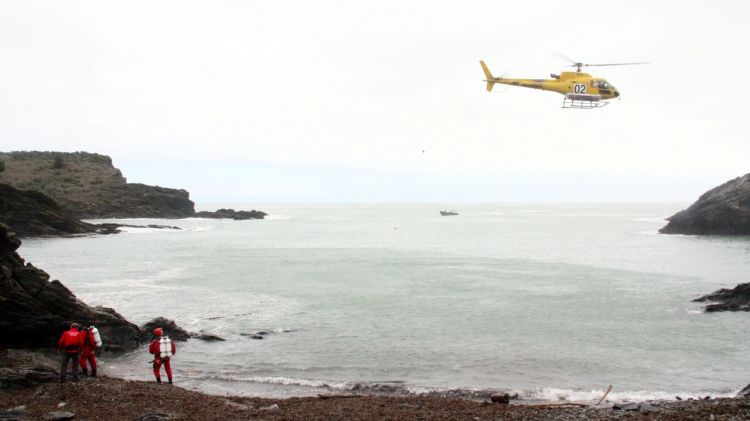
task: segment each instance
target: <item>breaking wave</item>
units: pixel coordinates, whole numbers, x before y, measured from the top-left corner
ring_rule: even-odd
[[[337,381],[317,379],[303,379],[279,376],[245,376],[229,374],[197,376],[204,381],[222,381],[304,387],[314,389],[319,393],[347,393],[367,395],[402,395],[445,397],[478,400],[488,400],[493,394],[507,393],[514,399],[522,401],[547,402],[576,402],[593,404],[599,401],[605,393],[605,389],[584,389],[578,390],[546,387],[526,390],[467,388],[444,388],[408,385],[401,381],[365,382]],[[675,392],[637,390],[633,391],[611,391],[603,402],[609,403],[619,402],[672,401],[679,399],[700,399],[706,396],[717,397],[733,397],[737,390],[727,390],[719,392],[706,392],[700,393],[679,391]]]

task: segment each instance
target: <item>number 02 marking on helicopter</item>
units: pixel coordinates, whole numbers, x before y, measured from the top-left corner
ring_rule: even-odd
[[[586,92],[586,85],[584,84],[575,84],[574,87],[574,92],[578,94],[585,94]]]

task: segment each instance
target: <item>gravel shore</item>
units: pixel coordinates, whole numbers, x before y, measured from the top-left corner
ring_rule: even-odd
[[[516,403],[508,405],[449,398],[413,396],[368,396],[320,398],[316,397],[277,399],[214,396],[183,389],[178,386],[105,377],[89,378],[73,383],[46,383],[32,388],[0,390],[0,397],[0,419],[43,419],[46,414],[55,411],[70,411],[80,420],[213,420],[236,419],[313,420],[503,420],[620,420],[750,420],[750,398],[736,398],[681,401],[654,403],[644,409],[631,411],[613,409],[611,403],[584,408],[535,407]],[[15,414],[6,412],[22,406]],[[147,419],[148,414],[162,414]]]
[[[77,382],[58,383],[53,355],[41,351],[0,349],[0,421],[19,420],[41,420],[54,411],[73,413],[76,420],[131,420],[152,421],[175,420],[234,420],[257,419],[280,420],[564,420],[750,420],[750,397],[655,402],[625,405],[626,409],[615,409],[612,402],[604,402],[598,406],[570,407],[534,404],[520,400],[512,400],[510,405],[478,399],[474,400],[440,396],[406,395],[348,395],[344,394],[278,399],[209,395],[179,387],[179,380],[173,385],[108,377],[83,377]]]

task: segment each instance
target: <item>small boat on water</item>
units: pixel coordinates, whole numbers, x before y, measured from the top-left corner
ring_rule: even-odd
[[[443,216],[453,216],[458,215],[458,212],[452,210],[450,211],[440,211],[440,214]]]

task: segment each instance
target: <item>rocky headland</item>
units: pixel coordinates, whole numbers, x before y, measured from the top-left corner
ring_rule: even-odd
[[[236,211],[232,209],[220,209],[214,212],[196,212],[186,190],[161,187],[128,182],[119,169],[115,168],[110,157],[94,153],[80,152],[73,153],[32,151],[28,152],[0,152],[0,184],[11,186],[21,191],[39,192],[57,206],[58,212],[66,215],[70,219],[147,218],[186,218],[190,217],[243,220],[250,219],[263,219],[267,214],[261,211]],[[27,231],[22,224],[8,218],[4,219],[0,207],[0,221],[8,223],[25,236],[38,235],[54,235],[95,232],[106,227],[68,221],[69,229],[62,229],[60,233],[55,233],[52,229],[32,230]],[[41,204],[25,201],[24,205],[30,205],[22,211],[30,214]]]
[[[695,302],[712,302],[705,307],[705,312],[734,311],[750,311],[750,283],[743,283],[732,289],[722,289],[692,300]]]
[[[104,346],[106,350],[119,351],[134,349],[139,345],[141,332],[139,328],[125,319],[113,309],[104,307],[91,307],[79,300],[58,280],[50,280],[50,275],[27,262],[16,252],[22,243],[6,225],[0,223],[0,329],[3,333],[0,346],[15,348],[20,347],[55,347],[60,334],[73,322],[96,325],[107,340]]]
[[[78,152],[73,153],[32,151],[0,153],[0,160],[4,169],[0,174],[0,183],[5,183],[22,190],[38,191],[50,197],[62,207],[81,219],[108,218],[179,218],[191,216],[194,212],[194,204],[189,198],[189,193],[185,190],[160,187],[128,182],[119,169],[115,168],[110,157],[94,153]]]
[[[69,211],[61,208],[54,200],[37,191],[24,191],[16,189],[6,184],[0,184],[0,223],[4,223],[12,228],[16,235],[21,238],[28,237],[61,236],[84,234],[110,234],[119,233],[122,227],[169,229],[181,229],[177,227],[151,224],[146,226],[112,223],[93,224],[81,221]]]
[[[704,193],[697,201],[688,208],[679,212],[668,218],[668,224],[660,229],[659,233],[670,234],[707,235],[750,235],[750,173],[729,181]]]

